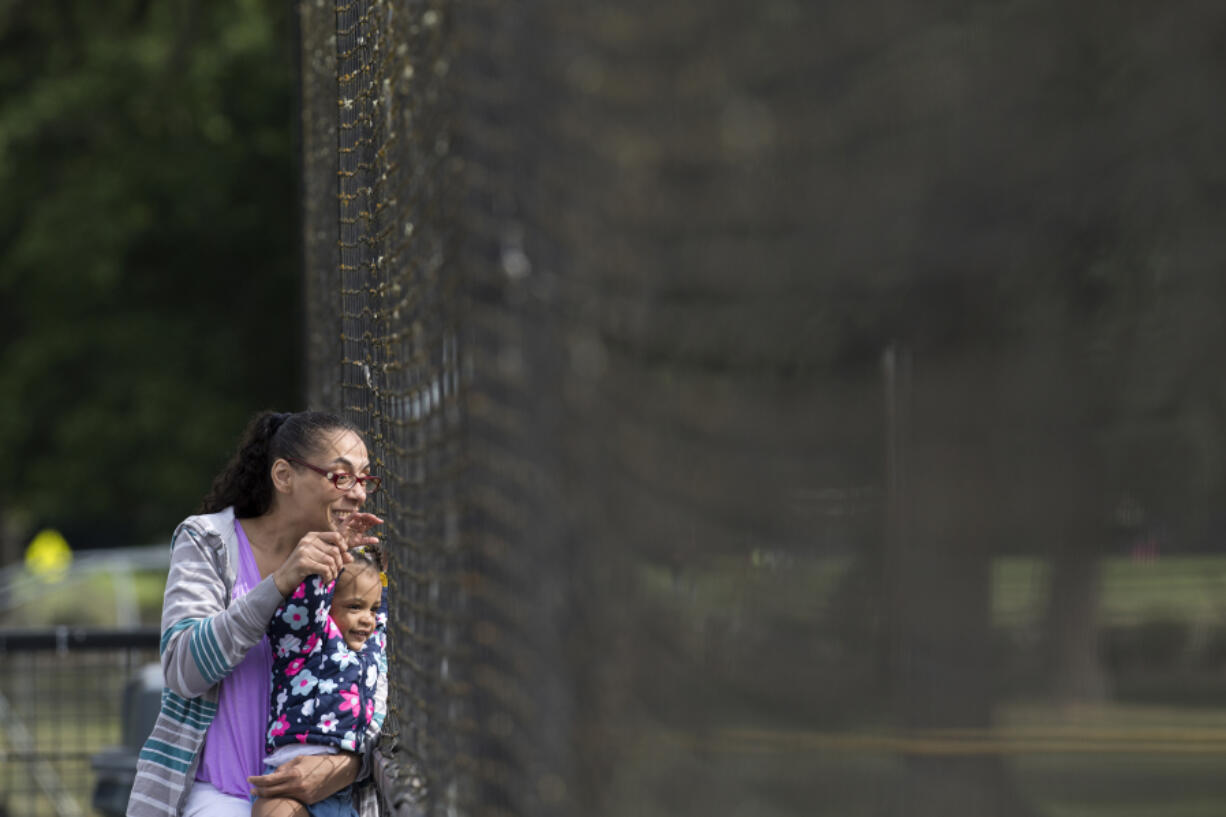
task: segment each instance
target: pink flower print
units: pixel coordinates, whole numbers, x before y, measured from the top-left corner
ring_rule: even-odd
[[[367,700],[364,714],[366,723],[368,724],[372,721],[374,704],[373,700]]]
[[[303,647],[302,653],[310,656],[321,649],[321,640],[318,634],[312,631],[309,635]]]
[[[291,597],[291,598],[296,599],[304,599],[306,594],[306,587],[304,582],[298,586],[295,590]]]
[[[326,624],[326,636],[329,638],[333,638],[342,637],[342,634],[335,622],[331,617],[329,617]]]
[[[357,684],[351,684],[349,691],[341,690],[339,694],[344,702],[338,708],[340,712],[350,711],[356,718],[361,710],[361,704]]]
[[[305,731],[294,735],[295,739],[299,742],[303,744],[307,742],[308,735]]]
[[[286,676],[291,677],[295,676],[303,667],[305,663],[305,658],[299,657],[290,661],[286,668],[285,672]]]
[[[289,723],[286,715],[281,714],[271,726],[269,732],[269,738],[278,737],[285,734],[288,731]]]
[[[306,607],[299,605],[289,604],[286,608],[281,617],[293,630],[297,631],[307,624],[308,620],[307,615],[308,611]]]

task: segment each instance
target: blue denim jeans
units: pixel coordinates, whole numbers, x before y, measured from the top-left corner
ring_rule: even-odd
[[[353,786],[349,785],[321,801],[305,806],[312,817],[360,817],[355,805]],[[270,773],[276,768],[272,766],[265,766],[265,773]]]
[[[307,806],[308,811],[312,817],[360,817],[354,805],[353,786],[347,786],[329,797],[316,803]]]

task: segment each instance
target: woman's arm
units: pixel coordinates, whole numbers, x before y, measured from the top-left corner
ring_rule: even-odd
[[[196,698],[227,675],[263,636],[270,617],[283,598],[270,576],[241,598],[227,605],[225,583],[219,572],[216,552],[202,531],[189,522],[181,525],[175,533],[162,617],[161,662],[166,686],[181,697]]]
[[[262,638],[274,612],[289,593],[310,574],[321,574],[331,580],[351,557],[347,553],[347,539],[338,532],[312,532],[303,537],[282,565],[247,593],[226,606],[226,586],[219,572],[217,550],[204,533],[190,520],[180,525],[175,535],[162,617],[162,665],[167,687],[186,698],[197,697],[226,676],[241,661],[251,647]]]
[[[354,782],[362,765],[360,757],[353,753],[343,751],[330,755],[303,755],[293,758],[280,766],[271,773],[248,778],[252,794],[258,797],[289,797],[305,804],[313,804],[333,794]]]

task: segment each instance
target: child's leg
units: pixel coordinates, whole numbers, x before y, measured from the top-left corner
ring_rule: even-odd
[[[277,797],[275,798],[258,798],[252,802],[252,817],[310,817],[307,807],[295,799]]]

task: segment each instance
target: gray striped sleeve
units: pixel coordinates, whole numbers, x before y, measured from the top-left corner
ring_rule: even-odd
[[[198,697],[228,674],[262,637],[268,622],[282,598],[270,576],[237,601],[229,603],[229,589],[225,580],[225,548],[216,533],[202,529],[188,520],[175,533],[162,617],[162,667],[166,685],[178,695],[188,698]]]

